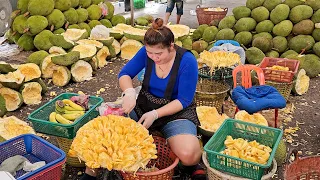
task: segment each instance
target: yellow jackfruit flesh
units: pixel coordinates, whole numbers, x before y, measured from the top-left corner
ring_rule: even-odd
[[[215,132],[221,125],[223,123],[225,119],[230,118],[225,114],[220,115],[216,109],[215,107],[204,106],[200,106],[196,108],[197,114],[201,125],[200,127],[208,131]]]

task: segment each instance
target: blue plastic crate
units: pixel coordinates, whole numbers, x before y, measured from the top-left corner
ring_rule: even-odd
[[[46,165],[34,171],[25,174],[26,172],[20,169],[16,174],[15,178],[18,180],[32,179],[51,180],[58,180],[61,178],[62,168],[62,164],[64,164],[66,155],[62,150],[53,145],[41,138],[35,135],[31,134],[27,134],[18,136],[2,143],[0,143],[0,164],[5,160],[16,155],[20,155],[25,157],[32,163],[40,161],[45,161]]]

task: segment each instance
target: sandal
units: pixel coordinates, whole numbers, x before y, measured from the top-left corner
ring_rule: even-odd
[[[207,175],[205,170],[202,166],[198,164],[195,168],[191,175],[191,180],[207,180]]]

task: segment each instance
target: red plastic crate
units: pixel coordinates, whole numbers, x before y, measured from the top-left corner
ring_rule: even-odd
[[[298,60],[294,60],[282,58],[279,58],[265,57],[260,64],[259,67],[263,70],[264,74],[265,80],[269,81],[273,81],[280,82],[288,83],[292,82],[294,76],[297,72],[299,67],[300,62]],[[289,69],[289,71],[275,70],[269,69],[266,67],[271,67],[275,65],[286,67],[290,68]]]

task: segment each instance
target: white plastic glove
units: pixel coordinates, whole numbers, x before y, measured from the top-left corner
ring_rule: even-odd
[[[122,99],[122,108],[123,112],[128,114],[129,113],[132,111],[136,104],[136,92],[134,88],[130,88],[126,89],[123,93],[124,95]]]
[[[139,123],[141,124],[147,129],[151,126],[156,119],[158,119],[158,114],[156,110],[151,110],[153,111],[150,111],[144,114],[143,115],[138,122]]]

